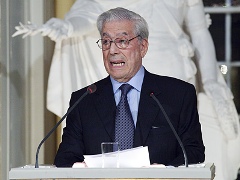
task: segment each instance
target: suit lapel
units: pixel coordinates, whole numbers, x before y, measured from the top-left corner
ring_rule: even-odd
[[[144,78],[141,92],[139,105],[138,114],[137,126],[135,132],[134,147],[145,145],[145,142],[152,127],[152,124],[156,117],[159,111],[159,109],[155,101],[150,97],[150,93],[154,93],[156,96],[160,94],[159,85],[157,86],[156,82],[154,79],[155,75],[150,74],[149,72],[145,71],[145,74]],[[116,105],[115,101],[111,82],[109,76],[96,84],[98,88],[96,95],[96,99],[95,104],[97,111],[98,115],[100,118],[108,134],[112,141],[114,141],[115,127],[115,117]]]
[[[138,116],[137,125],[135,133],[134,145],[135,147],[145,145],[145,142],[152,127],[153,121],[155,120],[159,110],[155,101],[150,96],[151,93],[154,93],[156,95],[160,93],[160,90],[159,90],[155,80],[154,79],[155,75],[150,74],[149,72],[145,71],[144,81],[143,82],[140,99],[138,112]]]
[[[115,125],[115,117],[116,105],[113,92],[112,85],[109,77],[106,77],[101,83],[97,84],[98,88],[98,90],[96,93],[97,95],[95,104],[97,111],[98,115],[100,118],[108,134],[112,141],[114,141]]]

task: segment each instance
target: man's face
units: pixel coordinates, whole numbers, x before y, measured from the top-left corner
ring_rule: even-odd
[[[142,59],[145,55],[147,51],[148,47],[148,42],[145,38],[140,42],[137,37],[129,42],[128,47],[124,49],[119,49],[113,41],[111,44],[110,49],[103,51],[103,55],[104,65],[106,70],[113,78],[119,82],[127,82],[137,73],[140,68],[142,64]],[[105,23],[103,30],[102,39],[107,39],[114,40],[117,38],[124,38],[131,39],[138,35],[134,34],[133,30],[134,24],[130,21],[124,20],[122,21],[116,21]]]

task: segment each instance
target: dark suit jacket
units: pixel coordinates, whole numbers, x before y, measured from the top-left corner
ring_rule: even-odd
[[[205,157],[204,152],[205,149],[202,140],[201,128],[198,115],[196,94],[194,86],[190,84],[173,78],[155,75],[150,73],[145,70],[145,74],[140,97],[138,116],[134,140],[134,147],[141,146],[149,146],[150,162],[176,166],[184,164],[184,160],[182,151],[172,131],[163,114],[156,103],[150,95],[152,91],[162,104],[185,147],[189,163],[194,163],[203,162]],[[95,83],[97,87],[96,93],[87,95],[72,112],[67,118],[63,134],[61,143],[55,158],[55,165],[59,167],[70,167],[76,162],[82,162],[84,159],[83,155],[101,154],[101,142],[114,142],[115,126],[115,116],[116,106],[110,76]],[[86,91],[86,87],[82,89],[73,93],[70,102],[70,107]]]

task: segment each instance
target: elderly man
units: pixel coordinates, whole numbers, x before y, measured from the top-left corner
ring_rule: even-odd
[[[66,126],[63,133],[62,140],[55,159],[55,165],[59,167],[70,167],[76,162],[84,162],[84,155],[101,154],[101,142],[118,142],[121,150],[141,146],[148,146],[151,163],[170,165],[176,166],[184,164],[184,157],[181,149],[170,127],[165,118],[163,113],[159,108],[156,102],[150,95],[154,93],[155,97],[161,102],[185,148],[189,163],[196,163],[203,162],[205,157],[204,152],[205,149],[202,140],[201,128],[198,115],[196,93],[193,85],[174,78],[152,74],[145,69],[142,64],[142,59],[146,55],[148,48],[148,27],[146,21],[139,15],[133,12],[123,8],[115,8],[103,13],[98,17],[97,24],[101,39],[97,41],[98,45],[102,50],[105,68],[109,76],[95,83],[98,91],[85,97],[72,112],[67,118]],[[70,102],[71,107],[86,91],[86,87],[73,93]]]

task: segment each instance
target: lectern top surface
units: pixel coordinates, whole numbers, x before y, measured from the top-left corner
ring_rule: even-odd
[[[41,167],[42,168],[37,168],[31,167],[25,168],[21,167],[17,168],[12,168],[9,173],[9,179],[32,179],[37,178],[41,179],[48,178],[58,178],[85,179],[125,179],[123,178],[130,179],[142,179],[146,178],[151,179],[185,179],[213,179],[215,171],[215,167],[214,164],[206,164],[206,167],[191,167],[185,168],[187,167],[169,168],[52,168],[45,166],[45,168]]]

